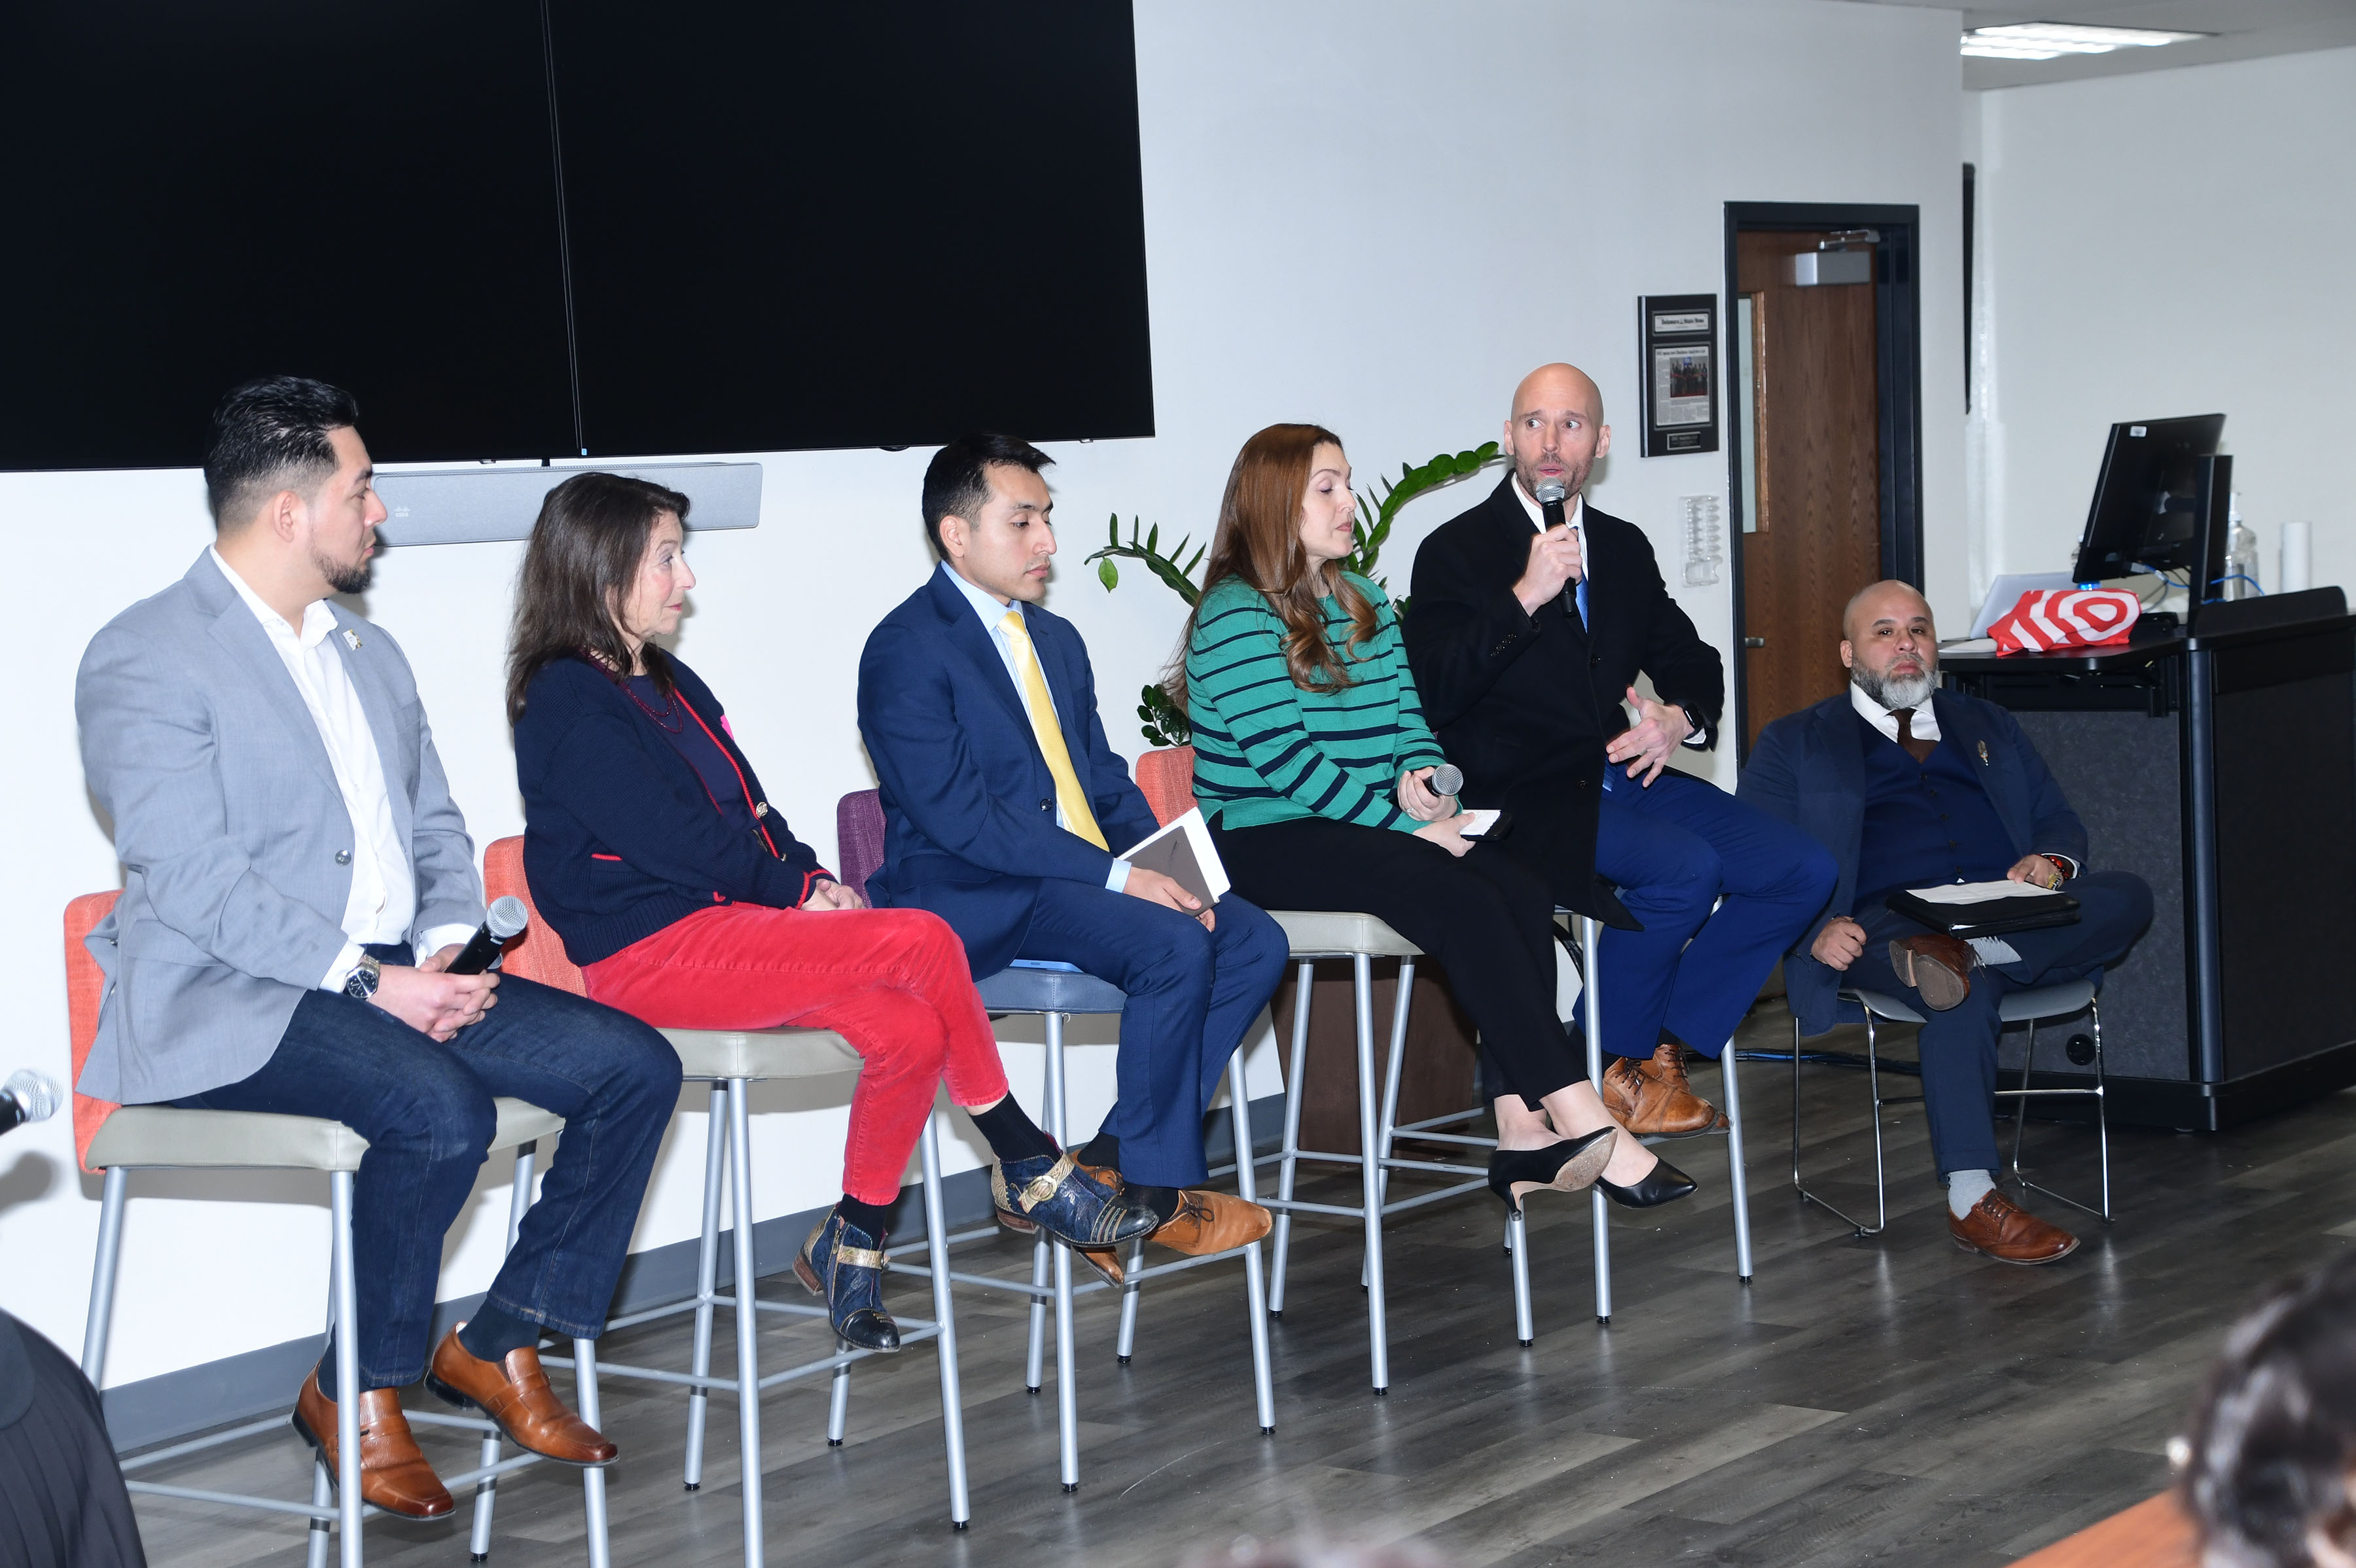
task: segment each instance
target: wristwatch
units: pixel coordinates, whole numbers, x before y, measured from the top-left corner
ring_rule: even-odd
[[[374,956],[363,953],[357,961],[342,987],[344,994],[363,1001],[371,1000],[380,983],[381,965]]]

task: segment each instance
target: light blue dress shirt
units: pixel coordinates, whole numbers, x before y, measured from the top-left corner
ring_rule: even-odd
[[[936,569],[965,597],[981,621],[1001,660],[1019,701],[1024,700],[1023,673],[1017,651],[1001,623],[1012,607],[973,585],[943,562]],[[1130,869],[1130,863],[1116,857],[1105,885],[1109,891],[1122,892]],[[1068,832],[1071,826],[1059,803],[1056,811],[1057,825]],[[1047,697],[1053,710],[1055,701],[1050,684]]]

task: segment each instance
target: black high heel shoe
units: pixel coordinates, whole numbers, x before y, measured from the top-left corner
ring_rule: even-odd
[[[1581,1137],[1565,1139],[1534,1150],[1494,1149],[1490,1156],[1488,1185],[1511,1211],[1519,1213],[1523,1193],[1542,1189],[1578,1192],[1595,1183],[1614,1150],[1618,1128],[1607,1125]]]
[[[1612,1201],[1625,1207],[1643,1208],[1657,1206],[1687,1197],[1696,1191],[1697,1184],[1666,1161],[1656,1157],[1656,1166],[1637,1181],[1626,1186],[1617,1185],[1598,1176],[1595,1183]]]

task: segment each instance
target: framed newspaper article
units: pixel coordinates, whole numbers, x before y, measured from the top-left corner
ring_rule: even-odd
[[[1641,386],[1643,390],[1644,456],[1716,452],[1719,448],[1717,336],[1718,300],[1714,295],[1640,296]]]

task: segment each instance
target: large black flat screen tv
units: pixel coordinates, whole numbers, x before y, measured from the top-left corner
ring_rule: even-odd
[[[291,1],[15,0],[0,18],[0,203],[13,231],[0,252],[0,469],[183,466],[199,460],[209,408],[238,380],[276,371],[322,376],[352,388],[378,458],[423,461],[916,445],[987,426],[1043,439],[1151,435],[1152,418],[1132,21],[1127,5],[1079,0],[827,8],[708,0],[648,6],[613,0],[415,0],[325,7]]]

